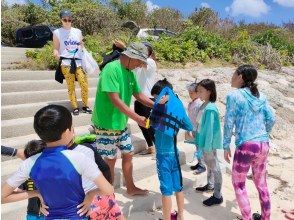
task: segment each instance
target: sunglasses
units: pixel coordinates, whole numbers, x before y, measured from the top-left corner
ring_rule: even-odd
[[[72,21],[72,19],[62,19],[63,22],[68,23],[66,22],[71,23]]]

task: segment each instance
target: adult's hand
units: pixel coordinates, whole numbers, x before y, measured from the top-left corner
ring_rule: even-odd
[[[55,58],[55,59],[59,60],[60,56],[58,51],[56,50],[54,50],[53,55]]]
[[[146,118],[142,116],[138,116],[136,119],[136,122],[140,125],[138,126],[145,127],[146,127]]]
[[[60,56],[59,52],[60,44],[58,37],[53,34],[53,48],[54,46],[53,55],[54,57],[59,60]]]
[[[230,165],[231,152],[230,147],[228,150],[227,148],[224,152],[224,158]]]
[[[110,99],[114,106],[116,107],[123,113],[135,121],[141,126],[144,127],[146,126],[146,121],[145,123],[146,118],[141,116],[140,116],[136,113],[128,106],[121,100],[118,94],[119,93],[108,93]]]

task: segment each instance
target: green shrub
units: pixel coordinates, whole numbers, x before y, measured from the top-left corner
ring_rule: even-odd
[[[246,30],[242,30],[238,32],[237,36],[231,40],[230,45],[230,49],[232,58],[232,62],[239,65],[239,64],[248,63],[257,65],[258,60],[260,55],[260,52],[257,46],[259,45],[253,43],[247,31]]]
[[[28,23],[24,22],[25,14],[21,7],[14,7],[6,10],[2,12],[1,21],[1,42],[9,46],[15,46],[16,42],[16,37],[15,39],[16,34],[16,30],[19,28],[24,27],[28,25]]]
[[[202,28],[196,27],[188,28],[182,33],[173,37],[163,36],[158,40],[148,39],[153,45],[157,60],[158,61],[163,64],[175,63],[176,64],[185,65],[186,63],[198,61],[205,62],[209,62],[216,59],[234,63],[238,65],[246,63],[263,66],[270,69],[280,69],[282,65],[293,65],[293,59],[289,54],[289,50],[279,50],[271,47],[270,44],[266,45],[259,44],[253,41],[246,30],[239,31],[237,35],[230,40],[225,39],[217,34],[211,33]],[[91,51],[93,56],[99,64],[102,60],[102,55],[112,50],[112,41],[116,39],[120,39],[128,45],[130,42],[142,40],[134,38],[134,37],[130,31],[115,31],[113,32],[104,32],[94,35],[88,35],[84,37],[85,46],[90,53]],[[52,42],[51,42],[41,49],[31,50],[27,51],[27,56],[33,59],[36,67],[43,69],[54,69],[58,63],[53,57],[52,53],[53,49]]]
[[[257,35],[254,37],[254,41],[260,44],[265,45],[269,44],[274,48],[278,50],[287,50],[289,54],[290,55],[294,55],[294,51],[293,48],[294,44],[287,41],[283,36],[280,30],[267,30],[262,33]]]
[[[100,33],[92,36],[90,35],[86,36],[84,39],[86,49],[91,52],[95,60],[99,63],[102,61],[102,55],[107,53],[111,51],[112,49],[112,43],[115,39],[119,39],[128,44],[132,41],[134,40],[134,38],[130,30],[126,30],[128,31],[117,31],[104,33]]]
[[[196,27],[192,27],[194,28],[189,28],[179,35],[174,37],[161,37],[159,41],[154,42],[155,52],[156,50],[158,61],[166,61],[179,62],[184,64],[188,62],[192,62],[198,60],[204,62],[209,59],[216,58],[220,58],[226,60],[230,60],[230,54],[229,47],[226,41],[221,37],[215,34],[210,33],[206,31],[202,28]]]
[[[48,42],[42,49],[38,49],[28,50],[26,52],[26,56],[34,61],[33,66],[34,64],[34,69],[38,68],[43,70],[46,69],[56,69],[58,65],[58,60],[55,59],[53,55],[53,44],[52,42]]]

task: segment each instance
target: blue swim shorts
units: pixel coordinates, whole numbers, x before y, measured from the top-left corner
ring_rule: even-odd
[[[181,176],[180,171],[181,173],[180,168],[178,164],[177,158],[176,158],[174,153],[170,154],[157,154],[156,157],[157,168],[158,176],[160,183],[160,188],[162,195],[167,196],[171,196],[175,192],[179,192],[183,190]]]

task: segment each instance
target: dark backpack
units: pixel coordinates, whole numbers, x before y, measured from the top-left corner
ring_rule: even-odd
[[[95,162],[97,165],[99,169],[102,173],[103,175],[110,184],[111,182],[111,174],[110,169],[107,163],[106,163],[98,152],[95,146],[94,147],[95,142],[86,142],[81,144],[79,144],[92,149],[94,153]],[[77,145],[78,144],[75,144],[69,148],[74,149]]]
[[[102,71],[106,64],[108,64],[108,63],[113,61],[119,59],[119,58],[121,54],[124,50],[115,46],[116,45],[113,45],[112,52],[111,52],[107,54],[102,55],[103,59],[102,63],[99,66],[100,71]]]

